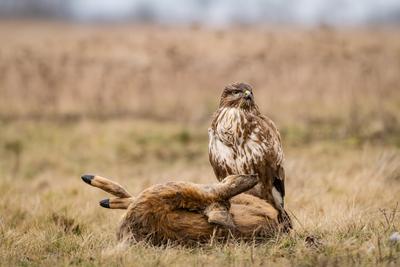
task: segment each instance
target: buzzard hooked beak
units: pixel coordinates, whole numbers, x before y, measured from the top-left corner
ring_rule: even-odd
[[[251,91],[247,90],[245,90],[244,94],[244,98],[247,100],[253,100],[253,95]]]

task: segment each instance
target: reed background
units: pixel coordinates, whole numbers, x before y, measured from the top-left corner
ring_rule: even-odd
[[[0,203],[0,266],[58,265],[111,265],[180,266],[273,264],[278,266],[395,265],[400,262],[400,245],[389,241],[389,236],[400,229],[399,208],[400,180],[400,34],[396,28],[342,29],[323,27],[311,29],[288,27],[235,27],[218,30],[199,26],[84,25],[34,21],[1,21],[0,26]],[[122,211],[100,209],[97,203],[105,194],[82,183],[79,175],[86,173],[94,173],[117,180],[135,194],[152,184],[172,180],[183,180],[205,183],[215,181],[207,156],[207,128],[224,86],[234,81],[244,81],[253,84],[256,100],[262,111],[276,122],[282,134],[286,155],[287,191],[287,206],[295,221],[295,230],[289,236],[279,236],[260,245],[231,242],[196,248],[171,247],[157,248],[139,244],[127,249],[118,248],[114,234]]]

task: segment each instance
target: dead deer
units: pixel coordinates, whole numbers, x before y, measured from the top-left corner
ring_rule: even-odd
[[[225,239],[230,236],[235,238],[248,240],[263,239],[280,231],[281,227],[278,222],[278,212],[272,205],[261,199],[251,195],[243,193],[257,184],[258,180],[257,175],[230,175],[220,182],[212,184],[196,184],[188,182],[169,182],[152,186],[141,192],[137,197],[133,196],[119,184],[103,177],[92,175],[81,176],[84,182],[108,192],[116,197],[99,201],[102,207],[114,209],[128,209],[123,217],[117,233],[118,240],[131,242],[146,241],[156,245],[164,244],[172,241],[186,244],[207,242],[211,240],[218,240]]]

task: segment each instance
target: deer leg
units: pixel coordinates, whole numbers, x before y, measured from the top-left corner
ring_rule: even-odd
[[[258,180],[256,175],[232,175],[227,177],[222,181],[216,185],[215,185],[214,189],[218,199],[225,201],[215,202],[207,206],[203,213],[208,217],[208,222],[220,225],[226,227],[230,229],[235,229],[235,225],[232,217],[229,211],[230,207],[229,202],[226,201],[227,200],[236,195],[248,190],[257,184]]]
[[[101,189],[117,197],[122,198],[128,198],[132,197],[132,195],[124,189],[121,185],[106,178],[100,176],[94,175],[84,175],[81,177],[84,182],[88,184]]]
[[[235,229],[235,225],[233,221],[233,219],[229,211],[229,204],[225,203],[217,202],[215,202],[209,205],[208,205],[206,209],[204,210],[203,214],[207,216],[209,224],[210,223],[220,225],[228,228],[229,229]]]
[[[223,200],[227,200],[254,187],[258,182],[258,176],[253,174],[247,175],[232,175],[228,176],[219,183],[214,186],[214,191],[218,199]]]
[[[117,183],[106,178],[94,175],[84,175],[81,177],[84,182],[93,186],[101,189],[117,197],[115,198],[105,199],[99,202],[100,206],[105,208],[116,209],[127,209],[129,205],[133,202],[135,198],[120,185]]]
[[[120,198],[116,197],[118,198],[112,198],[101,200],[99,203],[101,207],[112,209],[128,209],[129,205],[136,199],[134,197],[126,198]]]

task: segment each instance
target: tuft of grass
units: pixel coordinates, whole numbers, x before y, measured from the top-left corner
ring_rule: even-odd
[[[3,179],[0,183],[0,258],[2,266],[35,265],[41,266],[62,265],[115,266],[128,265],[154,266],[221,265],[247,266],[251,265],[300,266],[357,265],[369,266],[399,264],[400,246],[389,241],[389,236],[400,229],[398,199],[400,184],[396,178],[400,152],[395,146],[367,143],[354,147],[341,142],[312,139],[306,143],[287,146],[286,152],[287,194],[287,207],[294,220],[295,228],[290,234],[278,236],[261,243],[244,243],[232,240],[226,243],[215,243],[200,247],[185,247],[177,246],[155,247],[140,243],[127,248],[117,243],[115,233],[122,211],[101,209],[97,202],[106,197],[105,193],[88,186],[79,179],[82,173],[92,172],[111,177],[125,186],[134,194],[153,184],[173,180],[185,180],[200,183],[209,183],[215,180],[207,159],[207,137],[201,126],[167,122],[131,120],[114,120],[104,122],[86,120],[78,122],[54,126],[54,122],[9,122],[0,134],[2,140],[25,140],[25,136],[30,136],[29,142],[24,147],[24,162],[17,176],[10,175],[14,161],[8,161],[9,151],[0,152]],[[138,159],[128,156],[139,148],[145,153]],[[180,135],[189,131],[190,141],[181,141]],[[187,150],[192,150],[199,155],[189,159]],[[157,151],[165,151],[167,158],[161,158]],[[38,169],[38,162],[47,166]]]
[[[232,29],[221,31],[197,28],[168,28],[133,26],[96,27],[44,23],[0,22],[0,36],[5,40],[0,45],[0,266],[267,266],[396,266],[400,264],[400,244],[389,241],[390,234],[400,231],[399,209],[400,181],[400,90],[400,40],[398,30],[355,30]],[[255,98],[263,113],[269,115],[281,129],[286,158],[287,209],[294,219],[294,229],[290,234],[273,237],[262,243],[244,243],[234,240],[197,247],[168,246],[154,247],[141,243],[126,247],[116,242],[115,231],[123,211],[101,209],[97,202],[106,197],[105,193],[84,185],[79,176],[84,173],[94,173],[115,179],[136,195],[149,186],[171,180],[182,180],[200,183],[210,183],[216,181],[207,156],[207,128],[223,87],[228,83],[239,80],[251,83],[254,87]]]

